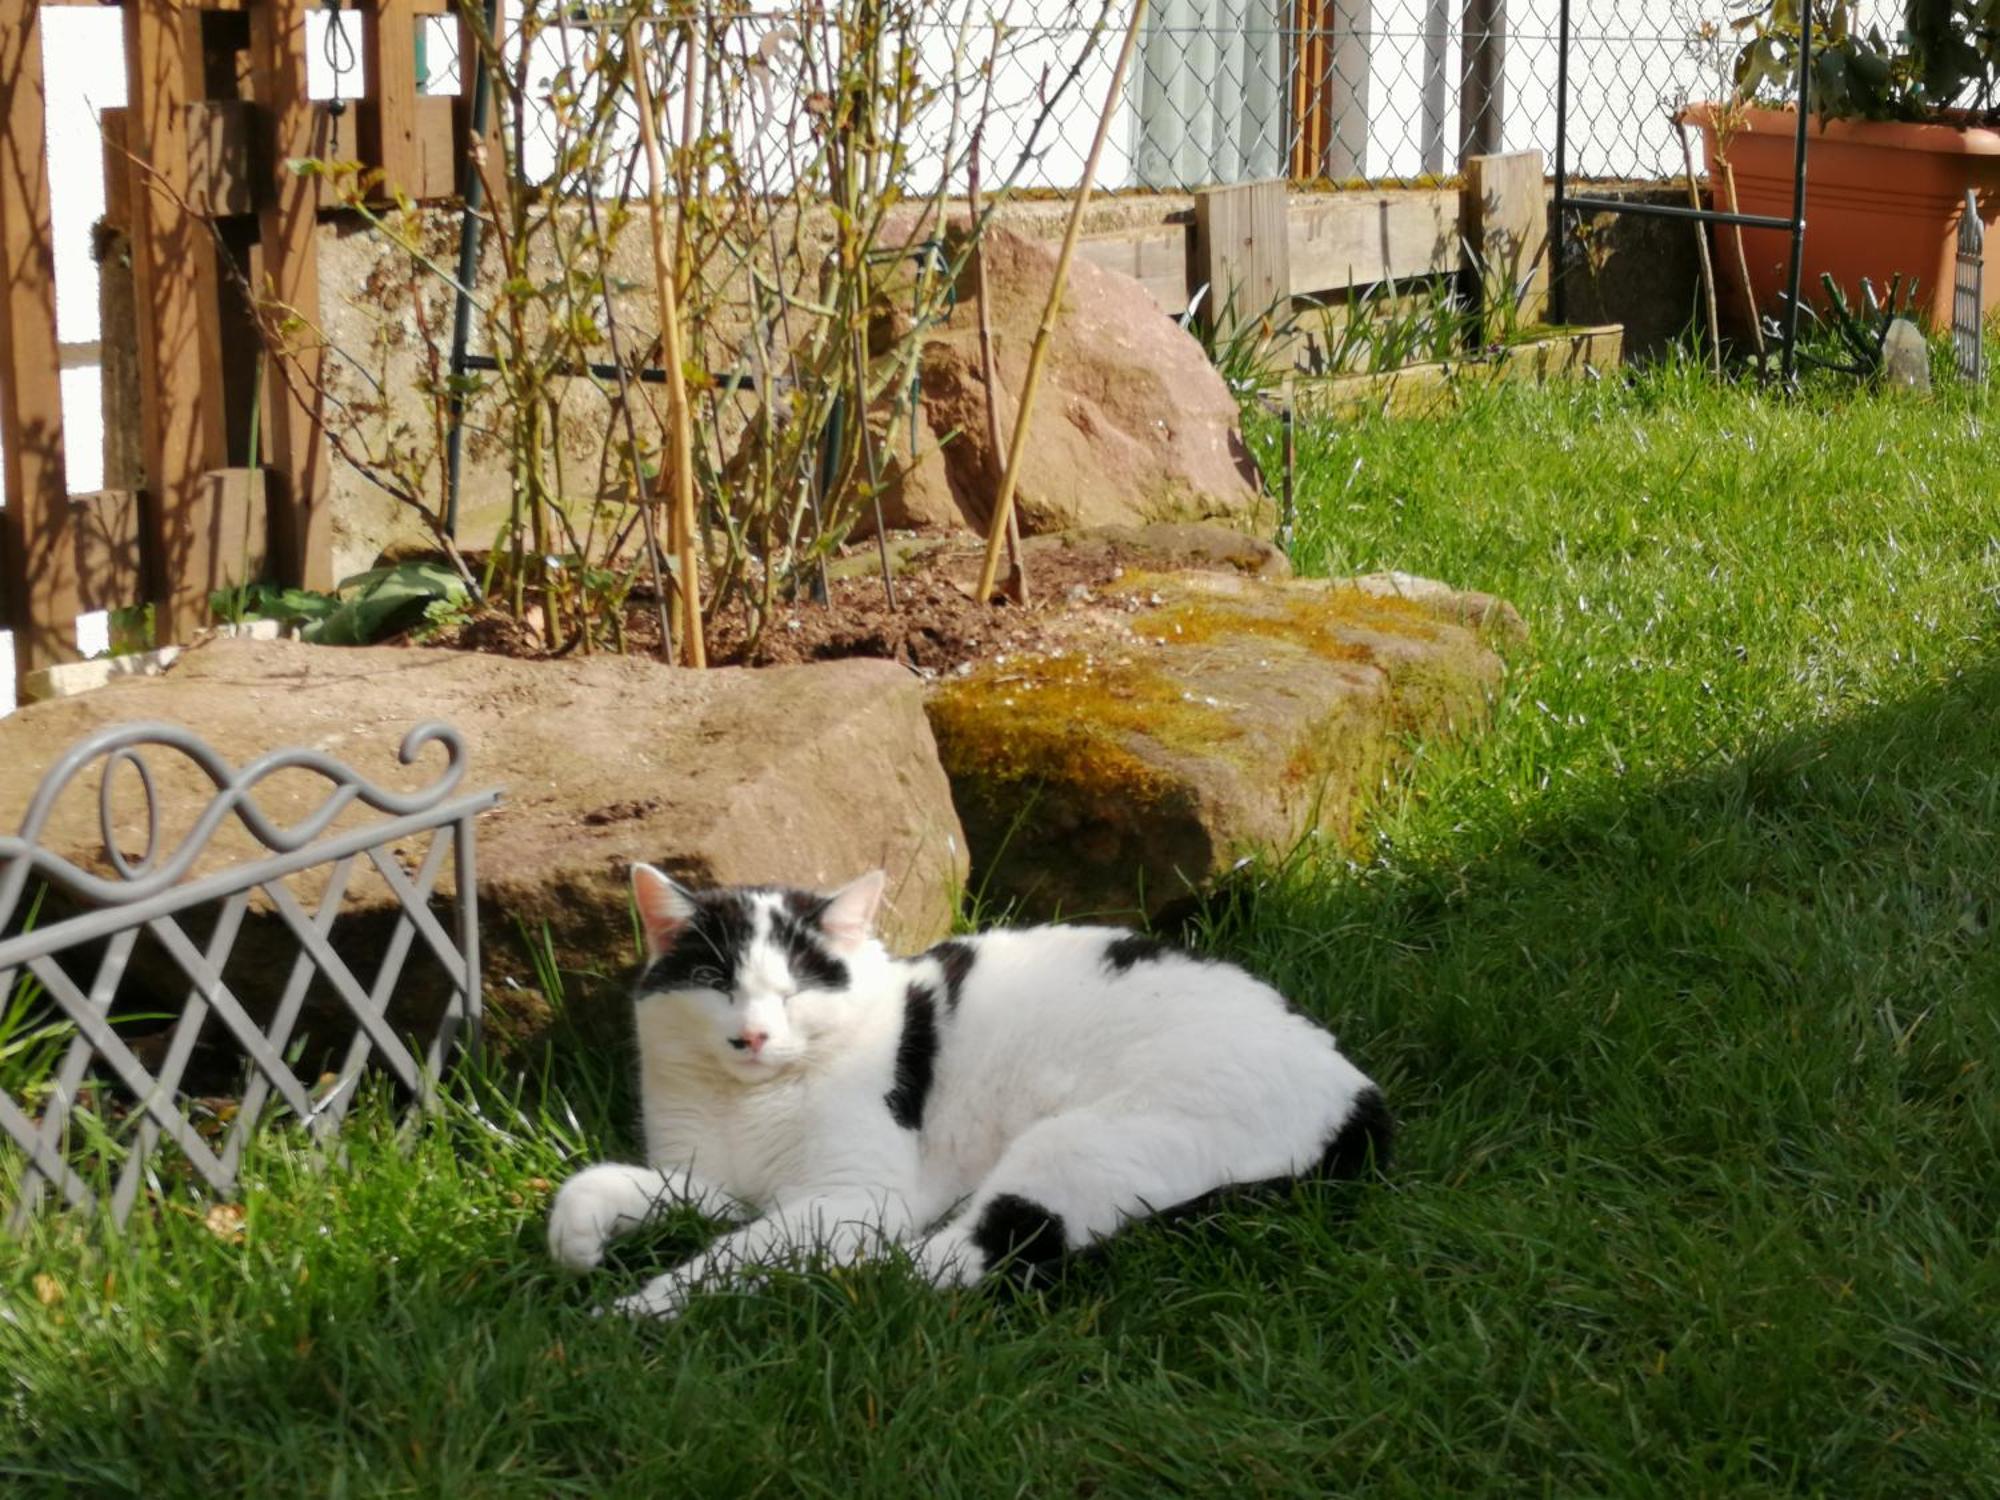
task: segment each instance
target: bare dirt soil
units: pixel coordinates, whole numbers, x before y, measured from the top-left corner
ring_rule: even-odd
[[[829,565],[827,603],[818,603],[802,588],[795,599],[776,598],[762,633],[751,640],[748,614],[740,601],[730,601],[707,626],[706,643],[710,664],[768,666],[859,657],[892,659],[930,677],[1004,653],[1044,649],[1057,641],[1059,622],[1112,600],[1128,570],[1162,561],[1157,545],[1108,539],[1082,546],[1028,545],[1029,603],[981,604],[974,599],[983,552],[977,540],[899,538],[891,560],[895,575],[886,589],[874,542],[858,544]],[[532,627],[498,615],[481,617],[434,643],[528,659],[552,656]],[[627,649],[634,655],[656,655],[660,636],[656,603],[650,591],[635,590],[626,607]]]

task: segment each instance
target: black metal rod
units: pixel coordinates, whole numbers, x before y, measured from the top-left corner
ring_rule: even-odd
[[[470,287],[476,275],[481,243],[480,209],[483,201],[483,180],[473,160],[473,142],[483,142],[489,105],[489,79],[483,58],[458,58],[462,86],[465,67],[475,66],[469,124],[469,140],[462,143],[465,153],[461,179],[462,214],[457,286],[455,291],[450,372],[452,379],[448,405],[446,534],[456,538],[461,483],[464,404],[461,378],[467,369],[466,348],[469,338],[471,311]],[[486,39],[497,41],[498,0],[487,0],[484,11]]]
[[[1718,225],[1731,225],[1791,232],[1795,221],[1790,217],[1754,215],[1639,201],[1628,201],[1590,196],[1571,196],[1566,201],[1570,207],[1695,221]]]
[[[1568,284],[1565,272],[1566,212],[1568,61],[1570,34],[1570,0],[1560,0],[1558,23],[1555,145],[1554,149],[1553,238],[1550,253],[1555,317],[1558,326],[1568,322]]]
[[[582,377],[586,375],[606,380],[617,380],[621,367],[612,363],[591,362],[587,364],[563,362],[550,367],[549,373],[562,377]],[[714,386],[725,391],[745,390],[756,391],[756,376],[750,373],[738,372],[710,372],[708,379]],[[499,369],[499,362],[494,356],[466,353],[458,356],[457,362],[463,370],[492,371]],[[627,378],[645,383],[662,384],[667,380],[665,368],[648,366],[624,372]]]
[[[1789,287],[1781,366],[1783,381],[1789,386],[1794,377],[1797,355],[1797,335],[1805,227],[1805,200],[1811,70],[1811,5],[1802,5],[1800,9],[1801,30],[1798,93],[1798,110],[1793,187],[1792,238],[1788,280]]]

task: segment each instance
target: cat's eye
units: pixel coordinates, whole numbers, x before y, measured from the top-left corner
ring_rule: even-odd
[[[726,987],[724,977],[718,969],[704,966],[694,969],[690,975],[690,981],[695,987],[718,990],[722,990]]]

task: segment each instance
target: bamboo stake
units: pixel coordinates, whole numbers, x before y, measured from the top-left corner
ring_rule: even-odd
[[[1146,0],[1136,0],[1130,26],[1122,45],[1068,221],[1047,304],[1030,351],[1009,448],[1007,464],[996,499],[976,598],[984,603],[993,597],[1000,555],[1013,513],[1013,502],[1033,406],[1048,345],[1099,162],[1148,8]]]
[[[1694,230],[1706,302],[1707,319],[1711,338],[1711,362],[1714,372],[1719,375],[1722,369],[1722,354],[1715,274],[1709,250],[1706,227],[1697,221]],[[1682,151],[1691,206],[1699,211],[1702,206],[1685,124],[1677,119],[1676,128]]]
[[[1752,338],[1760,369],[1766,352],[1761,322],[1750,277],[1743,226],[1737,224],[1734,228],[1734,238],[1740,282],[1749,319]],[[1720,164],[1722,178],[1728,197],[1728,209],[1733,214],[1741,214],[1732,166],[1725,157]]]
[[[698,668],[706,667],[696,548],[691,435],[674,273],[670,260],[662,191],[663,169],[653,102],[644,57],[637,44],[636,23],[626,30],[627,56],[632,65],[640,134],[647,166],[647,201],[668,399],[668,428],[664,466],[656,493],[672,483],[668,538],[677,558],[678,576],[675,581],[681,609],[683,665]],[[692,88],[692,49],[690,45],[689,84]]]
[[[988,470],[997,494],[1000,475],[996,470],[1001,455],[1002,427],[999,411],[996,361],[992,334],[984,237],[974,252],[978,337],[988,437]],[[1018,517],[1010,511],[1006,527],[1006,542],[1009,567],[1008,592],[1017,605],[1025,608],[1030,602],[1029,585],[1020,549]],[[980,129],[975,129],[968,173],[968,211],[975,233],[980,233]]]

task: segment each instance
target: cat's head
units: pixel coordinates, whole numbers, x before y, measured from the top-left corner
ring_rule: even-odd
[[[887,878],[881,870],[871,872],[829,894],[771,887],[726,887],[691,892],[651,866],[635,865],[631,885],[648,955],[635,992],[640,1006],[674,1006],[675,1031],[734,1075],[753,1082],[799,1064],[850,1016],[855,968],[883,960],[872,930]]]

